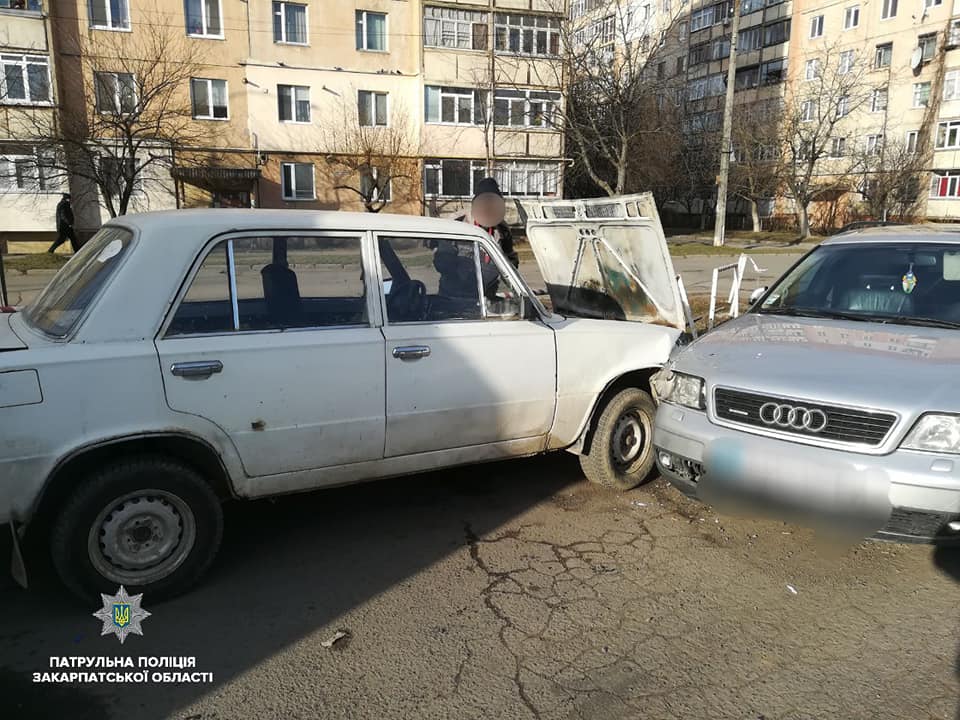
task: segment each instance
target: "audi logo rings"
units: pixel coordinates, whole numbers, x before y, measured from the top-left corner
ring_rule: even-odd
[[[761,406],[759,413],[760,420],[767,425],[791,430],[818,433],[824,430],[829,422],[826,413],[819,409],[811,409],[801,406],[768,402]]]

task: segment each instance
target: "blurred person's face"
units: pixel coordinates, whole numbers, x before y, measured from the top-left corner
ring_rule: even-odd
[[[494,193],[482,193],[473,199],[471,208],[473,219],[479,224],[485,227],[491,227],[497,225],[503,221],[505,216],[505,202],[502,197]]]

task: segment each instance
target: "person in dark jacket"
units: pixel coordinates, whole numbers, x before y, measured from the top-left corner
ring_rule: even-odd
[[[470,223],[482,228],[498,242],[502,251],[515,268],[519,268],[519,257],[513,246],[513,239],[509,227],[505,221],[505,202],[501,191],[495,179],[491,177],[487,177],[480,180],[477,184],[470,212],[454,219]]]
[[[79,249],[79,244],[74,229],[74,214],[72,208],[70,194],[64,193],[62,198],[56,206],[56,226],[58,235],[56,240],[47,251],[52,254],[60,245],[69,240],[74,253]]]

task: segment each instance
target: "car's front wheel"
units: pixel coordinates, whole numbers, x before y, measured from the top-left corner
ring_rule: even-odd
[[[223,523],[220,502],[205,479],[192,468],[173,459],[152,456],[117,461],[86,476],[55,518],[51,540],[52,559],[62,581],[75,594],[83,599],[97,598],[99,593],[115,593],[121,584],[131,593],[145,593],[154,598],[169,597],[183,592],[196,583],[213,561],[221,542]]]
[[[617,490],[629,490],[650,479],[654,464],[654,454],[652,442],[653,426],[656,407],[650,394],[640,388],[630,387],[617,392],[606,404],[600,412],[590,445],[589,452],[580,456],[581,467],[589,481]]]

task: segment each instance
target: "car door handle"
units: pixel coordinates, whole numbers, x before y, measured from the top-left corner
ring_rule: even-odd
[[[431,351],[428,346],[418,345],[416,346],[403,346],[395,347],[392,352],[394,358],[402,360],[411,360],[423,358],[430,355]]]
[[[176,376],[195,378],[205,378],[215,373],[220,373],[223,369],[223,365],[221,361],[217,360],[203,361],[180,362],[172,364],[171,369],[171,373]]]

